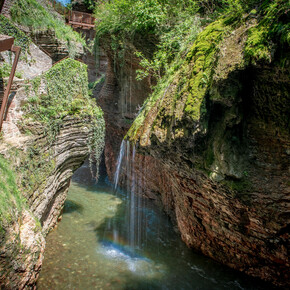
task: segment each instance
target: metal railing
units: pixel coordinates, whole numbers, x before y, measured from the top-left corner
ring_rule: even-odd
[[[21,50],[21,48],[17,46],[14,46],[14,38],[2,35],[1,37],[0,35],[0,51],[10,50],[10,51],[15,53],[15,56],[10,74],[7,86],[4,92],[4,96],[2,102],[0,112],[0,130],[1,132],[3,122],[5,117],[7,108],[8,100],[12,84],[19,58]]]

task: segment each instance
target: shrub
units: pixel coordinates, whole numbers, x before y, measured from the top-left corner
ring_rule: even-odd
[[[50,30],[54,31],[57,39],[65,41],[67,47],[69,51],[71,57],[75,57],[74,56],[77,50],[77,42],[84,46],[86,45],[84,38],[78,33],[73,30],[70,26],[66,25],[64,20],[60,16],[53,12],[46,9],[40,4],[35,0],[17,0],[11,8],[10,13],[11,11],[12,20],[19,24],[30,28],[33,32]]]

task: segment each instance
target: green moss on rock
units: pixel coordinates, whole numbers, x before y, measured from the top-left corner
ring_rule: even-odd
[[[47,178],[53,175],[56,169],[56,154],[54,146],[61,130],[66,122],[77,122],[86,126],[85,132],[88,134],[87,143],[88,152],[93,153],[97,162],[99,162],[104,145],[105,126],[102,111],[96,104],[95,100],[91,99],[88,94],[88,85],[87,66],[80,62],[70,59],[65,59],[52,67],[49,71],[27,83],[26,91],[27,97],[27,102],[24,108],[24,114],[23,119],[19,124],[23,132],[29,133],[29,139],[25,146],[25,150],[13,147],[5,153],[5,157],[11,164],[11,170],[3,158],[0,158],[0,187],[1,191],[0,206],[0,222],[3,220],[9,221],[18,216],[14,213],[21,210],[22,202],[21,196],[26,197],[28,201],[23,203],[30,205],[45,189],[47,185]]]
[[[104,145],[105,125],[102,110],[97,106],[96,101],[89,96],[87,66],[81,62],[68,58],[56,64],[47,72],[31,81],[26,90],[28,101],[26,105],[23,127],[30,128],[29,123],[34,122],[38,122],[47,133],[47,137],[49,142],[53,143],[62,126],[64,119],[70,116],[79,119],[87,119],[90,123],[90,137],[87,144],[90,152],[94,154],[94,158],[97,163],[100,163],[100,158]]]
[[[159,122],[155,122],[155,130],[162,123],[163,127],[169,126],[173,122],[180,121],[184,118],[190,119],[190,122],[198,122],[202,113],[205,113],[203,103],[205,96],[211,83],[218,56],[219,45],[231,28],[225,24],[225,19],[219,19],[208,26],[200,33],[194,43],[186,57],[180,60],[177,65],[173,62],[173,71],[164,76],[165,80],[161,80],[162,85],[157,85],[158,91],[154,93],[145,103],[141,112],[128,132],[127,137],[131,140],[136,140],[143,135],[143,138],[148,138],[149,132],[141,128],[148,126],[147,122],[153,122],[153,119],[163,119]],[[176,132],[184,131],[183,128],[176,128]],[[161,135],[168,135],[166,129]],[[182,134],[173,134],[180,137]]]
[[[270,62],[273,56],[274,42],[286,45],[290,45],[290,29],[289,16],[286,14],[289,13],[289,2],[284,0],[276,0],[274,1],[270,1],[271,3],[266,2],[261,8],[260,17],[262,18],[248,31],[248,37],[244,51],[246,59],[254,63],[258,61],[266,61]]]
[[[234,73],[243,70],[249,64],[255,64],[259,61],[271,62],[274,55],[274,48],[289,46],[289,23],[287,13],[287,1],[281,0],[274,1],[266,1],[255,11],[248,9],[250,13],[241,9],[240,17],[235,17],[230,13],[210,24],[198,35],[186,58],[173,62],[169,70],[158,83],[151,97],[146,100],[141,111],[128,132],[126,137],[132,141],[140,141],[141,145],[147,146],[151,144],[150,138],[153,134],[161,143],[165,141],[170,142],[171,139],[179,138],[187,134],[179,134],[191,130],[190,134],[194,134],[194,128],[205,132],[207,128],[207,123],[204,117],[207,115],[207,109],[206,102],[220,102],[227,106],[231,106],[237,97],[241,88],[234,78]],[[285,61],[281,62],[285,65]]]
[[[20,194],[17,186],[16,181],[15,174],[13,170],[6,160],[0,155],[0,193],[1,191],[0,198],[0,236],[3,234],[4,230],[7,226],[18,218],[21,211],[25,202],[23,198]]]
[[[226,33],[230,29],[225,24],[223,18],[211,24],[198,36],[187,57],[187,60],[192,68],[190,75],[190,79],[182,94],[185,90],[189,92],[186,102],[185,110],[186,114],[190,116],[195,121],[199,120],[201,112],[201,106],[206,92],[211,81],[217,59],[217,54],[220,42],[222,41]]]

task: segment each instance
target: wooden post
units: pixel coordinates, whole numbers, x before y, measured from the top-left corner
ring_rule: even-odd
[[[10,74],[8,84],[5,90],[1,108],[0,113],[0,131],[1,131],[4,118],[8,101],[8,96],[9,98],[10,91],[15,73],[21,50],[21,48],[17,46],[12,45],[11,50],[13,52],[15,52],[15,56],[12,68]]]

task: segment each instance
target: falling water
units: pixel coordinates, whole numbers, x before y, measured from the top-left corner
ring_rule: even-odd
[[[130,228],[129,226],[130,232],[130,245],[133,249],[135,246],[135,219],[136,213],[135,194],[135,167],[134,169],[135,161],[135,145],[133,148],[132,158],[132,162],[130,168],[132,172],[131,173],[132,178],[131,182],[130,195]],[[129,147],[130,150],[130,144],[128,141]],[[129,177],[126,178],[129,180]],[[138,207],[137,210],[138,212]]]
[[[141,239],[142,231],[141,227],[142,211],[142,199],[139,194],[136,190],[138,187],[138,180],[136,177],[135,159],[136,155],[136,146],[128,141],[123,140],[121,144],[120,151],[117,162],[115,175],[114,182],[114,188],[117,192],[118,185],[120,178],[121,173],[123,172],[126,179],[124,183],[122,183],[126,186],[126,190],[127,198],[126,196],[127,204],[126,219],[128,226],[127,238],[128,244],[131,249],[141,249]]]
[[[114,178],[114,189],[116,189],[118,185],[120,172],[122,162],[125,151],[125,141],[123,140],[121,144],[120,151],[118,158],[116,170]]]

